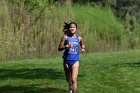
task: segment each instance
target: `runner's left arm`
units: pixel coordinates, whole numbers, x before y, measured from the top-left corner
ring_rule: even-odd
[[[85,45],[82,38],[83,37],[79,37],[80,42],[81,52],[85,52]]]

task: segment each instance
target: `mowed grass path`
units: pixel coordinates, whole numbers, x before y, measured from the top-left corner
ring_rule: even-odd
[[[78,93],[140,93],[140,50],[131,50],[129,51],[118,52],[104,53],[100,53],[82,54],[80,57],[80,65],[78,81]],[[68,93],[67,89],[68,87],[67,83],[65,79],[63,68],[63,65],[61,57],[57,57],[59,58],[49,59],[31,59],[17,60],[2,62],[0,64],[0,93]]]

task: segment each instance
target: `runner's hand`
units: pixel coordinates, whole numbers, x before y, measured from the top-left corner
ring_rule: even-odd
[[[73,47],[72,43],[71,42],[67,45],[65,46],[68,48],[69,48]]]
[[[81,52],[84,53],[85,51],[84,47],[83,49],[82,47]]]

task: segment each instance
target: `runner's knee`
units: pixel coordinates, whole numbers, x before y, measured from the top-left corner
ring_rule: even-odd
[[[72,83],[77,83],[77,77],[72,77]]]

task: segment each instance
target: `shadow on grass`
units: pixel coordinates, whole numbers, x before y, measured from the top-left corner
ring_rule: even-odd
[[[4,87],[0,87],[0,93],[67,93],[67,91],[62,89],[52,88],[40,88],[31,86],[27,87],[23,86],[16,87],[12,86],[2,86]]]
[[[126,66],[136,67],[140,67],[140,62],[135,62],[131,63],[125,63]]]
[[[125,63],[121,63],[113,64],[113,66],[120,67],[140,67],[140,62],[123,62]]]
[[[64,79],[64,73],[63,72],[56,69],[41,68],[28,69],[27,67],[27,69],[23,68],[21,69],[0,69],[0,79],[2,80],[8,78],[14,78],[29,79],[38,79],[47,78],[53,80],[60,79]]]

